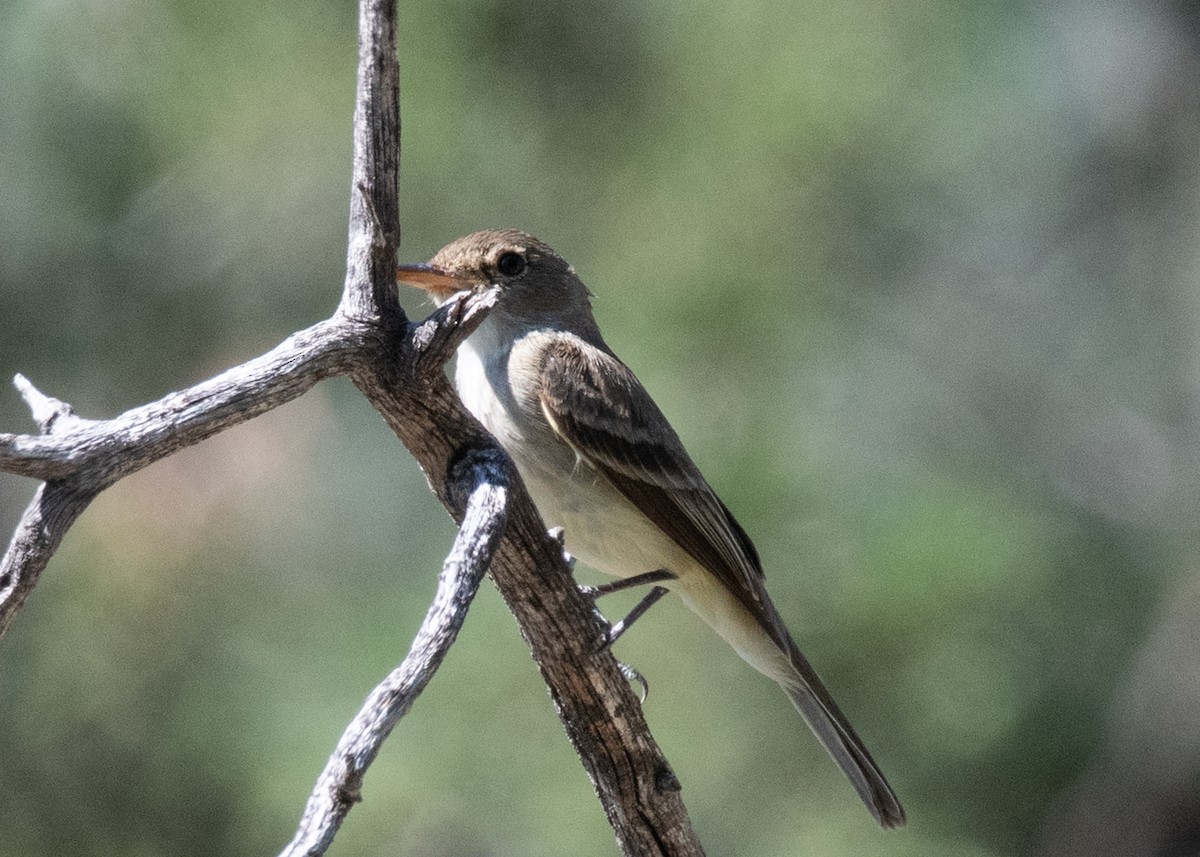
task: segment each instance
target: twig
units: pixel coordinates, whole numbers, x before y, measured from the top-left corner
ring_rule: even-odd
[[[0,565],[0,638],[34,588],[66,533],[99,492],[60,482],[50,482],[40,485],[18,524]]]
[[[70,405],[52,397],[47,396],[40,391],[23,375],[19,373],[13,378],[13,383],[30,409],[33,419],[43,433],[51,433],[57,420],[74,417],[74,412]]]
[[[472,454],[457,468],[459,476],[450,480],[450,491],[466,497],[462,526],[440,575],[436,595],[403,663],[373,690],[335,748],[310,797],[297,832],[280,857],[315,857],[325,853],[349,811],[361,798],[361,786],[365,773],[384,741],[429,682],[461,628],[469,606],[488,567],[503,532],[507,516],[509,465],[506,458],[492,454]]]

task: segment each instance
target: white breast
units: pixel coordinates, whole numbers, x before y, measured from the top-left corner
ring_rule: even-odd
[[[693,562],[679,547],[633,505],[603,475],[578,459],[574,451],[552,430],[536,404],[536,379],[511,370],[513,365],[529,365],[521,351],[532,344],[523,340],[497,347],[498,333],[489,319],[459,348],[455,382],[464,404],[497,439],[513,459],[546,525],[564,527],[567,549],[581,561],[605,573],[623,577],[663,568],[678,569]]]

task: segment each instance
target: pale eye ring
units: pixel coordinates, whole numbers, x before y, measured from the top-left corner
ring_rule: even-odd
[[[498,271],[505,276],[512,277],[523,273],[526,267],[526,261],[520,253],[513,251],[509,251],[500,255],[496,263]]]

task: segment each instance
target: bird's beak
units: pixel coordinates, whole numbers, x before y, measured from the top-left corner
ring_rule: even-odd
[[[397,281],[426,291],[435,298],[443,299],[472,286],[467,280],[428,263],[420,263],[397,266]]]

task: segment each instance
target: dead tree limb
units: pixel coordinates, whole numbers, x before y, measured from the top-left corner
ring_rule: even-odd
[[[281,853],[281,857],[308,857],[325,853],[352,805],[360,800],[363,777],[385,740],[434,675],[461,628],[471,601],[488,569],[507,520],[510,467],[506,457],[483,453],[465,457],[448,481],[449,492],[464,503],[463,521],[454,545],[445,562],[434,599],[403,663],[372,691],[342,737],[317,782],[292,842]]]
[[[347,270],[342,299],[335,316],[294,335],[267,354],[209,380],[104,422],[81,419],[65,404],[40,393],[22,379],[17,380],[42,432],[37,435],[0,435],[0,469],[43,480],[0,565],[0,636],[24,603],[67,530],[100,491],[157,459],[299,396],[325,377],[348,375],[418,461],[438,498],[461,525],[476,494],[462,491],[463,468],[474,462],[503,462],[507,472],[507,523],[488,570],[517,619],[568,733],[599,796],[625,855],[702,855],[684,809],[675,776],[650,735],[635,697],[609,652],[597,644],[602,634],[589,605],[575,588],[557,542],[549,536],[516,472],[493,438],[467,413],[445,377],[443,364],[482,319],[495,295],[461,296],[419,324],[410,323],[397,302],[394,277],[399,239],[399,99],[394,0],[360,0],[359,64]],[[363,717],[379,724],[395,724],[394,693],[387,681],[372,695]],[[372,750],[344,780],[321,778],[316,792],[330,785],[349,810]],[[287,853],[322,853],[337,824],[310,842],[303,827]]]

